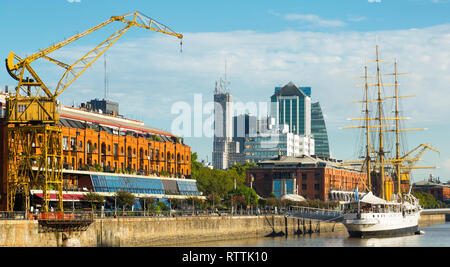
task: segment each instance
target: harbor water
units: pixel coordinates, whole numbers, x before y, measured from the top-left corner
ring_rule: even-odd
[[[250,239],[240,240],[234,240],[194,243],[185,246],[196,247],[450,247],[450,222],[428,225],[419,227],[423,234],[410,236],[386,238],[370,238],[366,239],[354,238],[349,237],[348,233],[344,232],[334,233],[320,233],[301,235],[293,235],[278,237],[270,237]]]

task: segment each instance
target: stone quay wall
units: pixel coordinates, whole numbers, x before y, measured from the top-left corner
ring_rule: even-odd
[[[137,217],[101,218],[96,220],[84,231],[62,232],[43,232],[37,220],[8,220],[0,221],[0,246],[9,247],[57,247],[61,246],[106,247],[163,246],[184,245],[195,242],[253,238],[286,234],[290,235],[321,232],[342,232],[346,230],[342,223],[322,222],[306,219],[301,219],[276,215],[267,215],[265,216],[238,216],[182,217],[174,217],[170,218],[162,217],[141,218]],[[422,216],[420,224],[424,224],[445,222],[445,215],[428,215]]]

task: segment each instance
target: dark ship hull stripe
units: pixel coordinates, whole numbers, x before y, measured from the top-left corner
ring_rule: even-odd
[[[349,231],[350,238],[351,237],[369,238],[372,237],[393,237],[400,236],[411,235],[415,234],[418,230],[418,225],[410,227],[395,229],[388,230],[372,231]]]

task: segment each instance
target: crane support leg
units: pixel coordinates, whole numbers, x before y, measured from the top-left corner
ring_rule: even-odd
[[[29,210],[30,194],[30,188],[40,188],[43,192],[42,212],[47,212],[49,208],[49,190],[57,191],[58,199],[58,210],[63,211],[62,198],[63,179],[62,172],[62,131],[60,127],[46,125],[42,126],[20,126],[8,128],[8,144],[9,148],[8,163],[8,202],[7,206],[9,211],[14,211],[15,199],[17,193],[23,193],[24,206],[25,210]]]

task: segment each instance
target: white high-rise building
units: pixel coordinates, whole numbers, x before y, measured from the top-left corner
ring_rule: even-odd
[[[227,169],[237,163],[244,163],[244,155],[240,148],[240,143],[233,138],[233,113],[232,96],[230,93],[223,91],[223,80],[220,85],[216,87],[214,97],[214,131],[213,150],[212,159],[214,168],[219,169]]]
[[[266,160],[272,159],[280,155],[297,157],[303,155],[314,155],[314,139],[306,136],[302,136],[289,132],[288,124],[280,126],[272,126],[272,129],[268,129],[264,132],[258,133],[254,135],[249,134],[246,138],[244,147],[245,161],[251,163],[257,163]]]
[[[267,121],[267,130],[254,135],[247,135],[245,143],[245,161],[256,163],[265,160],[271,159],[280,155],[287,156],[293,156],[295,157],[305,155],[309,156],[315,154],[315,142],[311,132],[311,87],[297,87],[294,83],[290,82],[283,87],[276,87],[275,92],[271,97],[271,115]]]

